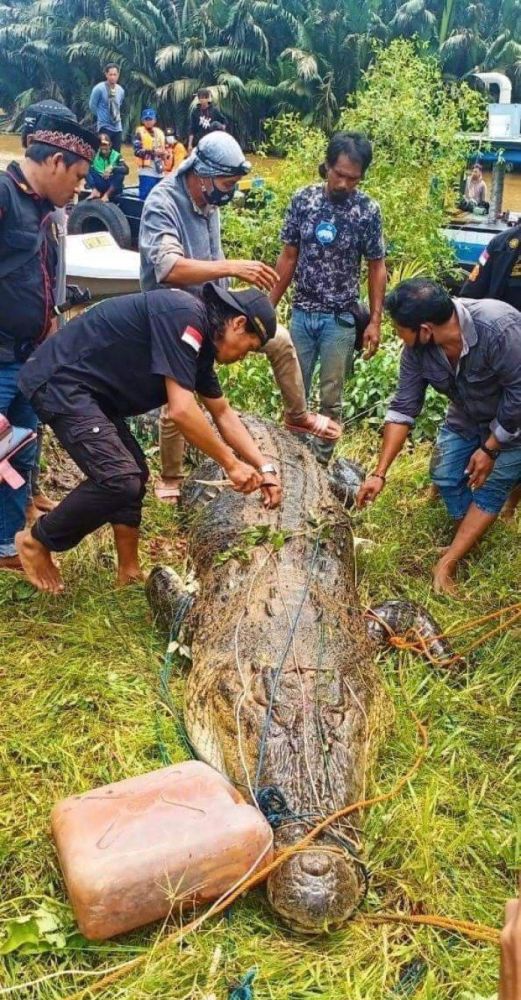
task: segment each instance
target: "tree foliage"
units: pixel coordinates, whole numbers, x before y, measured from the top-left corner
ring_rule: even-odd
[[[405,278],[421,275],[442,279],[454,266],[452,253],[440,232],[446,207],[469,151],[461,130],[464,119],[473,128],[480,126],[483,109],[480,96],[464,83],[444,87],[440,68],[435,59],[416,51],[413,42],[400,39],[380,48],[372,65],[363,76],[358,93],[341,115],[340,125],[364,131],[374,142],[374,160],[363,182],[363,189],[379,201],[383,214],[390,287]],[[318,179],[317,169],[326,149],[327,133],[315,127],[308,127],[294,115],[285,115],[270,124],[269,144],[286,149],[285,163],[275,186],[264,203],[238,211],[230,208],[223,212],[223,240],[227,257],[256,257],[274,265],[280,249],[280,229],[291,198],[297,189]],[[346,389],[346,416],[351,419],[367,418],[376,424],[380,423],[396,382],[400,344],[388,330],[383,347],[369,364],[359,359]],[[240,373],[234,368],[223,370],[221,377],[230,398],[237,406],[273,414],[281,402],[264,359],[253,357],[240,364]],[[430,394],[415,431],[415,436],[432,436],[446,403],[437,394]],[[283,302],[278,310],[282,321],[288,319],[289,301]]]
[[[516,88],[521,88],[521,0],[497,0],[496,4],[457,0],[339,0],[15,0],[5,0],[0,7],[0,105],[15,118],[30,101],[51,96],[65,101],[84,116],[90,88],[100,77],[100,65],[111,59],[121,64],[126,92],[126,125],[134,124],[142,103],[159,102],[162,120],[174,122],[184,134],[193,93],[200,86],[209,86],[231,120],[239,139],[260,142],[265,119],[293,111],[306,123],[330,131],[336,125],[348,94],[355,92],[366,69],[373,63],[378,44],[401,38],[413,39],[438,60],[447,79],[462,79],[478,68],[501,69],[510,75]]]

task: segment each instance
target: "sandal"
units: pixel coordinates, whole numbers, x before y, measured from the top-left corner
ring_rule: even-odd
[[[285,421],[285,428],[292,432],[307,434],[330,441],[335,441],[339,439],[342,433],[342,427],[334,421],[326,416],[321,414],[312,414],[312,422],[306,425],[302,424],[292,424]]]
[[[157,480],[154,485],[154,494],[157,499],[163,502],[168,503],[173,506],[177,505],[180,497],[181,489],[180,484],[167,484],[162,480]]]

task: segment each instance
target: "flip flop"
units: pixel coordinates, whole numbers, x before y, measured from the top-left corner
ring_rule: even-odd
[[[318,438],[330,441],[335,441],[339,439],[342,433],[342,427],[334,421],[326,416],[321,414],[313,414],[313,422],[308,425],[285,423],[285,428],[295,433],[309,434]],[[334,436],[326,432],[332,428],[335,432]]]
[[[157,499],[163,502],[169,503],[174,506],[178,503],[181,491],[180,486],[170,486],[157,482],[154,486],[154,494]]]

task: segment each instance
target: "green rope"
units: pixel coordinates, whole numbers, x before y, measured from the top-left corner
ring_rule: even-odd
[[[253,981],[257,973],[257,968],[253,967],[246,973],[240,983],[229,988],[228,1000],[254,1000]]]

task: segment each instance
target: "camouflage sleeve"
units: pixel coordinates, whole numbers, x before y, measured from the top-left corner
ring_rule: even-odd
[[[363,255],[368,260],[377,260],[385,257],[385,247],[383,235],[383,226],[380,206],[375,201],[371,206],[368,222],[363,241]]]
[[[300,195],[297,193],[292,200],[283,224],[280,235],[281,242],[295,246],[300,245]]]

